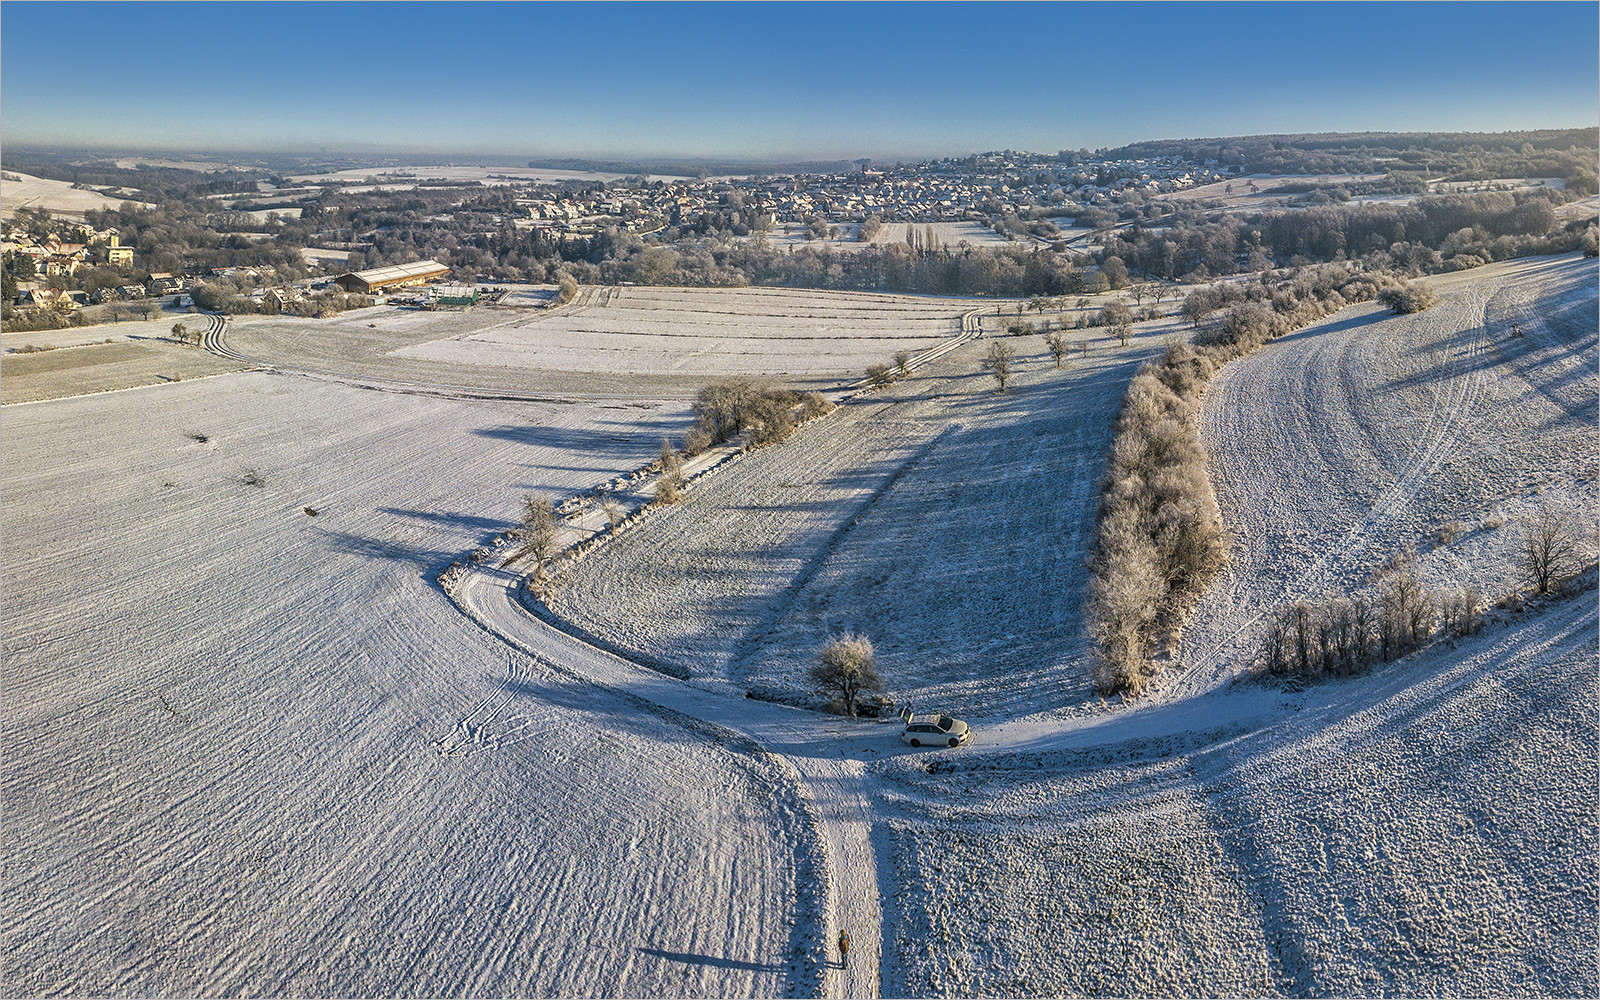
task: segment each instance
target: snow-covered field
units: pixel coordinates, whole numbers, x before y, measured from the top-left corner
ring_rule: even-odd
[[[1254,174],[1237,176],[1205,185],[1159,195],[1162,200],[1177,201],[1220,200],[1226,208],[1237,210],[1258,208],[1280,204],[1292,198],[1300,196],[1302,192],[1287,192],[1279,189],[1286,187],[1300,187],[1306,185],[1333,186],[1382,180],[1385,175],[1381,173],[1363,174],[1283,175]]]
[[[0,993],[205,994],[765,995],[814,992],[820,969],[807,960],[816,894],[813,823],[774,759],[518,656],[455,610],[432,580],[447,562],[509,524],[524,490],[568,492],[645,461],[660,436],[632,411],[593,405],[475,403],[359,390],[312,380],[247,374],[6,409],[3,456],[3,699],[4,901],[0,911]]]
[[[123,199],[111,197],[94,190],[74,188],[71,182],[42,178],[6,169],[0,179],[0,214],[9,218],[22,208],[43,209],[55,214],[81,218],[85,212],[91,210],[114,209],[123,203]],[[138,207],[150,207],[140,202],[133,202]]]
[[[1572,512],[1583,526],[1596,524],[1597,401],[1600,397],[1596,261],[1573,255],[1508,262],[1432,280],[1442,301],[1423,313],[1394,317],[1376,303],[1351,307],[1223,369],[1205,397],[1203,430],[1224,519],[1237,534],[1231,563],[1194,615],[1182,653],[1185,689],[1199,689],[1222,682],[1254,655],[1263,617],[1282,602],[1356,590],[1393,554],[1415,552],[1409,563],[1422,581],[1436,587],[1475,585],[1492,599],[1519,581],[1516,554],[1524,524],[1543,505]],[[1437,529],[1459,524],[1458,539],[1440,543]]]
[[[1268,698],[1249,689],[1130,712],[1056,750],[898,757],[876,769],[888,782],[877,839],[884,884],[885,995],[1593,995],[1597,989],[1597,824],[1596,615],[1593,591],[1534,618],[1356,680]]]
[[[1058,372],[1038,336],[1008,339],[1019,355],[1019,375],[1002,397],[978,365],[987,343],[976,341],[893,387],[852,400],[827,419],[802,427],[792,440],[726,466],[672,507],[573,565],[556,598],[556,610],[587,632],[653,661],[802,703],[812,699],[803,673],[830,636],[858,630],[875,641],[892,692],[902,701],[936,699],[952,710],[988,715],[1078,701],[1086,695],[1085,640],[1078,612],[1092,538],[1098,479],[1123,389],[1138,363],[1159,349],[1170,323],[1148,324],[1125,350],[1099,330],[1086,359],[1076,357]]]
[[[989,227],[974,221],[955,221],[951,222],[917,223],[893,222],[884,223],[871,242],[880,245],[905,242],[908,229],[915,228],[920,239],[930,230],[940,245],[952,249],[964,242],[973,246],[1003,246],[1012,242]]]
[[[869,364],[886,362],[896,350],[920,351],[960,333],[960,315],[982,303],[971,300],[761,288],[707,289],[649,287],[587,288],[575,305],[548,313],[515,312],[476,332],[404,348],[397,355],[437,362],[576,372],[681,373],[704,377],[740,374],[811,377],[858,373]]]
[[[1177,332],[1171,320],[1144,325],[1128,350],[1097,331],[1089,355],[1056,372],[1038,337],[1013,338],[1019,373],[1003,397],[978,369],[981,340],[711,473],[686,494],[565,569],[555,606],[571,627],[694,675],[685,683],[599,650],[527,613],[497,559],[465,565],[442,590],[439,572],[510,526],[525,491],[567,497],[642,466],[688,423],[686,398],[733,340],[805,357],[822,330],[874,349],[806,369],[820,381],[955,334],[969,301],[768,290],[585,289],[586,300],[529,324],[526,309],[421,314],[375,307],[329,321],[253,318],[228,325],[224,349],[274,369],[7,407],[0,462],[1,754],[0,993],[393,995],[1595,994],[1600,790],[1595,592],[1498,619],[1486,633],[1356,678],[1297,691],[1231,680],[1253,653],[1252,622],[1278,600],[1361,581],[1378,559],[1410,544],[1425,579],[1503,587],[1518,523],[1541,500],[1596,515],[1596,263],[1569,257],[1515,262],[1436,279],[1440,305],[1408,318],[1357,305],[1225,369],[1206,396],[1204,429],[1236,548],[1231,572],[1198,607],[1176,667],[1144,703],[1114,708],[1087,696],[1079,606],[1109,428],[1132,368]],[[747,688],[803,697],[802,673],[828,635],[867,631],[896,694],[979,721],[973,746],[934,754],[901,746],[894,725],[841,720],[741,697]],[[608,336],[684,341],[670,363],[579,335],[584,312],[611,321]],[[827,942],[843,927],[856,939],[848,969],[830,961]],[[575,366],[540,369],[541,329]],[[8,404],[14,363],[136,343],[6,356]],[[1449,545],[1432,534],[1447,519],[1465,528]]]
[[[195,346],[181,345],[171,339],[171,328],[176,321],[200,330],[206,318],[169,315],[163,320],[103,324],[49,331],[5,333],[0,339],[5,353],[0,359],[0,401],[9,404],[167,383],[239,370],[241,365],[209,354]],[[42,348],[32,353],[20,350],[27,347]]]

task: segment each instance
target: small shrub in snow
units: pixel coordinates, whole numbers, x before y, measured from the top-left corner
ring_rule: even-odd
[[[682,475],[676,468],[662,473],[657,483],[654,495],[654,503],[658,505],[672,505],[678,503],[681,498]]]
[[[865,372],[869,384],[875,386],[881,386],[890,384],[895,380],[894,375],[889,366],[880,364],[868,366]]]
[[[1469,585],[1446,591],[1440,601],[1443,626],[1453,637],[1462,637],[1475,634],[1481,630],[1483,622],[1483,603],[1481,593],[1474,587]]]
[[[1436,528],[1434,533],[1435,541],[1442,546],[1450,545],[1464,534],[1465,529],[1460,521],[1450,521]]]
[[[684,443],[684,450],[691,456],[699,455],[711,447],[714,442],[713,434],[707,428],[696,425],[685,434]]]
[[[558,536],[558,529],[554,507],[548,499],[527,493],[524,499],[524,508],[521,527],[514,532],[514,536],[522,544],[500,565],[505,566],[530,556],[535,560],[535,577],[542,575],[547,561],[554,554]]]
[[[1437,295],[1430,285],[1420,282],[1409,282],[1400,286],[1387,288],[1379,295],[1379,299],[1397,314],[1406,314],[1424,311],[1438,302]],[[1469,266],[1480,266],[1482,262],[1478,261]]]
[[[911,373],[910,361],[911,357],[910,352],[906,350],[899,350],[893,356],[894,367],[897,377],[902,378],[909,377]]]
[[[658,459],[658,465],[663,473],[681,472],[682,464],[682,457],[668,440],[662,439]]]
[[[800,405],[802,419],[808,420],[823,416],[833,411],[837,407],[819,392],[811,391],[802,395]]]

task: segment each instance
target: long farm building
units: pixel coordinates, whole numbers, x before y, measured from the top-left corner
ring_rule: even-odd
[[[386,289],[419,285],[448,276],[450,272],[449,268],[433,260],[382,267],[342,274],[333,280],[349,292],[371,294]]]

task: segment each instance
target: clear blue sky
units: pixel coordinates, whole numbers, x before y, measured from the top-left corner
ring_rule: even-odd
[[[1111,146],[1142,139],[1320,131],[1487,131],[1600,125],[1600,4],[1574,3],[965,5],[389,4],[79,4],[6,1],[0,13],[0,118],[4,141],[149,148],[443,151],[541,156],[915,157],[1007,148],[1043,151]]]

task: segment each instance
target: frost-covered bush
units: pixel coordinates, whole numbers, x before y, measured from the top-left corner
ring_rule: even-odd
[[[710,435],[710,444],[720,443],[749,430],[751,445],[761,445],[781,441],[794,429],[794,406],[800,402],[800,395],[791,390],[769,386],[748,378],[736,377],[719,381],[702,389],[692,405],[697,427]]]
[[[1090,582],[1088,616],[1100,649],[1094,679],[1102,693],[1140,694],[1149,673],[1151,652],[1164,619],[1170,619],[1182,596],[1200,590],[1227,561],[1220,513],[1206,471],[1206,455],[1193,422],[1193,402],[1211,371],[1210,363],[1185,344],[1170,349],[1160,365],[1147,365],[1130,383],[1114,432],[1112,449],[1102,487],[1099,533]]]
[[[700,454],[707,450],[714,442],[712,433],[704,427],[696,425],[685,434],[684,443],[684,450],[691,456]]]
[[[819,392],[811,391],[803,394],[801,398],[800,409],[802,420],[808,420],[823,416],[831,412],[837,407]]]
[[[1420,282],[1409,282],[1403,285],[1387,288],[1378,296],[1380,300],[1398,314],[1414,313],[1423,311],[1437,303],[1438,298],[1431,286]],[[1477,266],[1483,262],[1479,261],[1469,266]]]
[[[874,646],[869,638],[852,634],[833,640],[820,653],[818,662],[810,671],[810,679],[826,692],[838,694],[845,714],[854,716],[856,700],[862,693],[884,691],[883,680],[876,667]]]
[[[1387,274],[1362,272],[1358,264],[1338,263],[1267,274],[1248,284],[1217,284],[1196,290],[1186,298],[1181,311],[1200,331],[1193,345],[1175,345],[1156,363],[1145,366],[1130,383],[1114,431],[1113,444],[1102,487],[1097,540],[1086,613],[1098,645],[1094,679],[1101,693],[1139,695],[1154,668],[1151,659],[1162,629],[1177,625],[1188,596],[1200,592],[1227,560],[1226,538],[1194,417],[1200,399],[1218,367],[1353,301],[1369,300],[1393,280]],[[1337,647],[1336,627],[1326,638]]]

